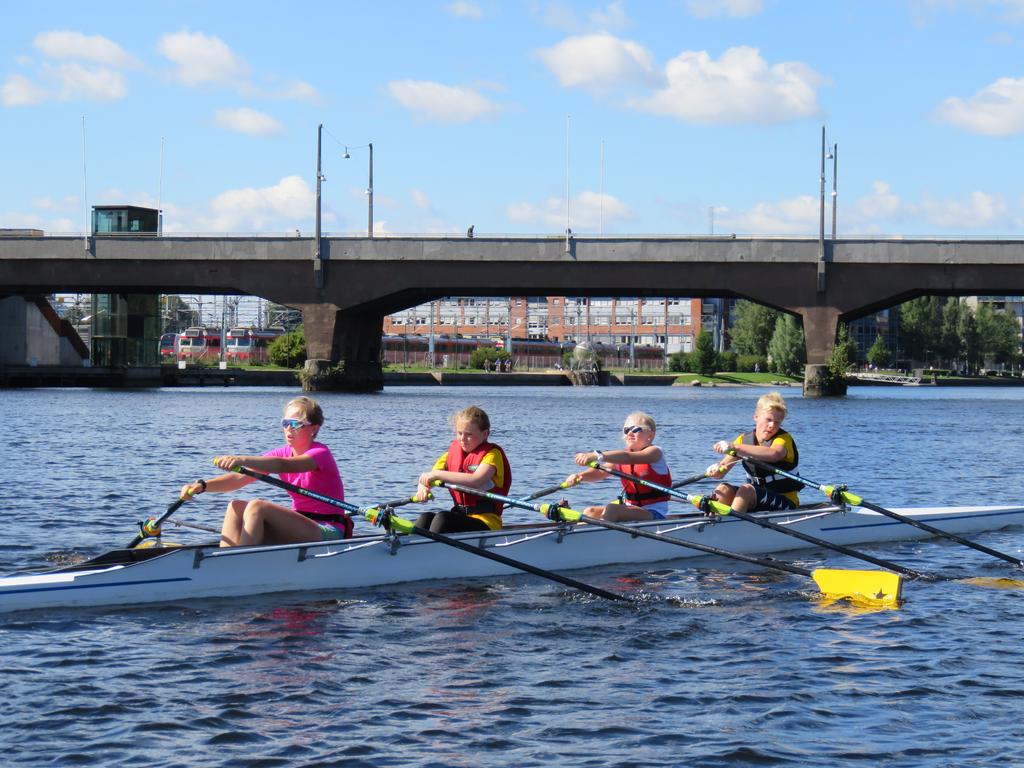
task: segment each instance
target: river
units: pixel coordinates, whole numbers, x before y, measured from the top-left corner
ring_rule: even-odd
[[[573,573],[587,582],[640,597],[639,605],[611,604],[526,575],[469,583],[434,582],[340,593],[296,594],[100,610],[73,610],[0,615],[0,740],[7,765],[302,766],[981,766],[1021,764],[1024,650],[1018,636],[1024,593],[945,583],[910,582],[899,610],[867,611],[820,601],[801,579],[706,559]],[[0,451],[0,573],[70,561],[127,543],[139,518],[164,511],[184,482],[213,474],[212,455],[261,451],[280,442],[279,414],[292,389],[0,390],[8,437]],[[655,416],[661,445],[677,478],[700,471],[716,458],[709,446],[748,429],[759,388],[400,388],[373,395],[323,394],[326,423],[321,436],[338,457],[349,500],[363,504],[406,494],[450,440],[449,414],[473,402],[490,412],[494,439],[507,449],[520,496],[565,478],[577,451],[618,447],[623,418],[637,408]],[[813,400],[784,389],[805,476],[821,482],[845,482],[866,499],[890,506],[1022,502],[1024,485],[1013,465],[1021,450],[1022,389],[860,388],[841,400]],[[867,551],[912,567],[1002,576],[1010,566],[947,541],[880,545]],[[218,526],[225,499],[209,493],[180,511],[181,519]],[[787,557],[805,567],[861,567],[838,553],[806,551]],[[1024,534],[1013,529],[982,535],[980,542],[1020,555]],[[617,486],[611,481],[571,491],[573,506],[608,500]],[[174,529],[173,538],[193,542],[209,535]],[[509,520],[528,520],[531,512],[511,512]]]

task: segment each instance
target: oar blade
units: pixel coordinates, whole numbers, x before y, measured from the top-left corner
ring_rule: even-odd
[[[960,583],[969,584],[975,586],[997,589],[1024,589],[1024,580],[1001,577],[971,577],[957,580]]]
[[[815,569],[811,576],[823,594],[832,598],[844,598],[856,603],[874,606],[887,607],[899,605],[901,598],[903,579],[902,575],[885,571],[873,570]]]

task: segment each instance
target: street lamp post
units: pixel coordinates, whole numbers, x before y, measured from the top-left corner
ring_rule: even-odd
[[[832,191],[832,240],[836,240],[837,230],[837,224],[836,220],[837,214],[837,170],[838,146],[837,143],[832,145],[831,156],[833,160]]]
[[[372,142],[364,146],[350,147],[353,149],[368,148],[369,157],[368,170],[368,185],[366,191],[368,202],[368,213],[367,238],[373,238],[373,146]],[[343,159],[350,159],[349,146],[345,146],[345,150],[343,155]]]

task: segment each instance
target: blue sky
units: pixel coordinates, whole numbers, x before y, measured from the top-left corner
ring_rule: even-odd
[[[1024,237],[1024,184],[1019,163],[1024,151],[1024,0],[619,0],[597,3],[477,0],[397,2],[149,2],[124,4],[43,1],[9,6],[0,33],[0,227],[36,227],[52,232],[82,232],[87,204],[163,205],[167,233],[312,231],[317,123],[324,123],[324,230],[337,234],[366,232],[367,142],[374,142],[375,227],[379,233],[461,233],[472,223],[477,233],[561,233],[566,225],[567,164],[570,226],[579,234],[696,234],[715,233],[817,235],[821,125],[838,148],[838,234]]]

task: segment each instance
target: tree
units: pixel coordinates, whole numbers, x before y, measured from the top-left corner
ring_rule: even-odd
[[[942,308],[942,323],[939,338],[936,344],[936,349],[940,355],[943,365],[952,369],[960,367],[957,362],[963,351],[963,345],[960,332],[960,321],[964,311],[970,311],[969,307],[961,304],[957,298],[949,297]]]
[[[964,307],[964,311],[960,312],[959,335],[962,341],[962,349],[967,371],[972,374],[977,372],[980,365],[981,359],[979,335],[976,316],[971,307]]]
[[[890,362],[892,356],[880,333],[876,338],[873,344],[866,354],[866,358],[869,363],[877,368],[885,368]]]
[[[850,369],[856,364],[858,352],[858,346],[855,340],[850,337],[848,325],[840,322],[837,335],[837,339],[833,347],[828,366],[830,375],[837,379],[845,378]]]
[[[163,297],[165,302],[164,313],[164,330],[170,331],[172,330],[179,331],[189,327],[200,325],[199,312],[178,295],[171,294]]]
[[[942,310],[938,297],[926,296],[906,302],[900,306],[901,337],[906,355],[913,360],[930,363],[930,358],[939,345],[942,323]]]
[[[977,313],[977,326],[981,356],[986,362],[990,360],[995,364],[1014,364],[1020,356],[1021,347],[1020,340],[1020,329],[1015,318],[1005,311],[997,311],[990,303],[982,303]]]
[[[705,375],[710,375],[715,373],[717,369],[718,359],[717,353],[714,348],[714,342],[710,333],[706,331],[701,331],[696,338],[693,352],[690,356],[690,363],[696,372]]]
[[[789,375],[800,375],[804,361],[805,345],[803,332],[801,327],[794,316],[783,313],[776,322],[774,331],[768,346],[768,351],[771,358],[770,368],[775,372]]]
[[[304,329],[301,325],[295,330],[285,334],[274,340],[268,348],[268,355],[272,364],[290,368],[301,366],[305,363],[307,355]]]
[[[739,300],[736,305],[736,319],[730,331],[730,348],[738,354],[746,355],[767,356],[768,346],[774,332],[777,320],[781,314],[776,310],[747,300]]]

